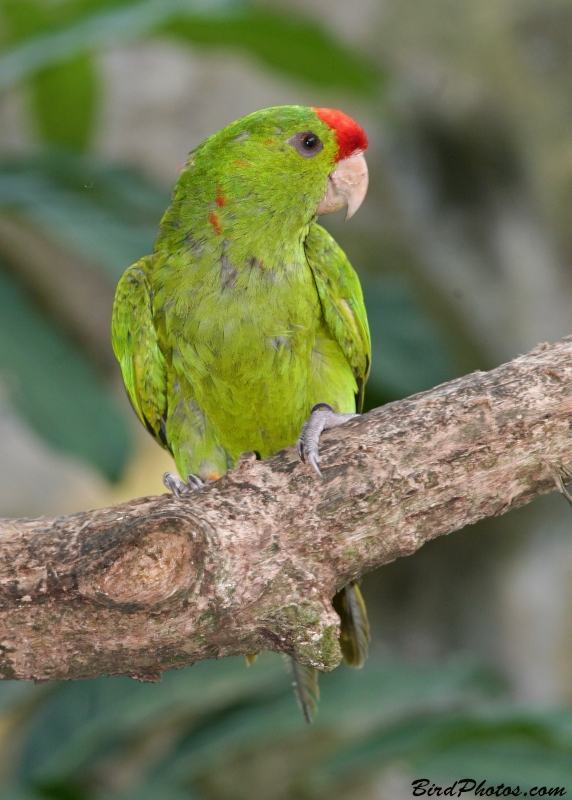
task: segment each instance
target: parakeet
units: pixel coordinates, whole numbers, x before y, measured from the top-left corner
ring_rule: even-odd
[[[366,134],[354,120],[336,109],[284,106],[260,110],[225,127],[193,150],[174,188],[172,204],[162,218],[154,252],[131,265],[119,281],[113,310],[112,343],[132,405],[146,428],[173,455],[180,477],[167,472],[164,483],[178,495],[217,479],[234,466],[242,451],[256,451],[262,459],[296,442],[301,457],[320,474],[318,440],[322,430],[337,426],[361,411],[370,361],[370,337],[360,281],[342,250],[315,217],[347,206],[347,218],[355,213],[367,191]],[[360,667],[367,654],[369,631],[365,609],[357,584],[351,583],[332,601],[341,618],[341,646],[345,660]],[[294,664],[295,684],[306,718],[310,720],[317,697],[316,671]]]

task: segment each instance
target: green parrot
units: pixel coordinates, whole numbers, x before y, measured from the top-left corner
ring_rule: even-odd
[[[285,106],[260,110],[228,125],[193,150],[174,189],[172,203],[163,217],[153,254],[140,259],[125,271],[117,287],[113,311],[112,342],[134,410],[153,437],[173,455],[179,474],[165,473],[164,481],[177,497],[217,479],[234,466],[243,451],[256,451],[263,459],[296,442],[301,459],[311,464],[320,476],[319,438],[322,431],[339,425],[361,412],[370,362],[370,334],[359,280],[343,251],[315,218],[347,206],[347,219],[358,209],[367,191],[366,134],[354,120],[335,109]],[[360,668],[367,654],[369,630],[364,603],[355,581],[338,593],[332,602],[341,619],[340,643],[346,663]],[[318,700],[317,672],[293,662],[294,684],[305,716],[310,721]]]

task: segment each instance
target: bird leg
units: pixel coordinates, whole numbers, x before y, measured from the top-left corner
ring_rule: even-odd
[[[206,484],[197,476],[190,474],[187,477],[187,482],[183,481],[178,475],[172,472],[166,472],[163,476],[163,481],[166,487],[180,500],[182,495],[201,488]]]
[[[310,463],[319,476],[323,477],[318,464],[320,460],[319,449],[319,442],[322,432],[339,426],[359,415],[352,413],[336,413],[328,404],[320,403],[312,407],[311,414],[302,427],[297,443],[298,454],[304,463]]]

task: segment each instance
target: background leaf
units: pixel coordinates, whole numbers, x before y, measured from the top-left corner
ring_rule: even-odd
[[[97,71],[91,56],[81,55],[71,60],[55,65],[34,75],[32,79],[32,93],[34,113],[41,138],[47,143],[77,151],[86,150],[91,142],[98,105],[99,91]]]
[[[158,31],[167,33],[182,41],[207,46],[237,48],[255,56],[264,64],[282,73],[307,83],[327,88],[336,88],[366,95],[374,94],[379,86],[382,76],[379,68],[340,44],[320,26],[294,14],[270,9],[247,7],[239,13],[217,18],[213,17],[179,18],[163,25]]]
[[[382,274],[376,277],[366,274],[361,277],[372,340],[372,365],[366,391],[366,398],[370,395],[396,399],[424,390],[453,378],[457,373],[457,365],[450,349],[443,329],[427,307],[420,302],[416,287],[406,276]]]
[[[292,775],[300,777],[339,748],[375,733],[379,726],[396,726],[407,718],[446,715],[498,694],[500,684],[491,674],[462,659],[436,668],[417,668],[403,664],[370,662],[359,672],[343,668],[322,677],[322,701],[314,726],[308,727],[297,707],[282,657],[267,652],[249,669],[241,658],[202,662],[194,667],[165,674],[161,684],[140,684],[126,677],[57,684],[39,703],[29,724],[19,766],[20,783],[25,786],[87,786],[102,764],[113,773],[139,748],[146,752],[145,742],[153,743],[142,767],[143,788],[124,795],[134,800],[175,795],[188,786],[199,792],[200,782],[241,757],[275,748],[295,758],[301,742],[308,757]]]
[[[168,723],[182,720],[189,727],[238,705],[286,691],[288,685],[280,658],[261,658],[260,669],[248,670],[243,658],[231,658],[218,662],[202,662],[194,667],[166,673],[159,684],[140,683],[129,678],[102,678],[85,682],[59,683],[57,692],[48,697],[42,706],[29,733],[20,764],[20,775],[27,780],[44,781],[68,778],[90,761],[105,752]]]
[[[117,479],[124,467],[129,453],[128,429],[122,412],[110,393],[105,388],[96,372],[71,343],[44,319],[14,280],[0,269],[0,374],[14,404],[30,421],[45,440],[57,447],[93,463],[112,480]]]
[[[0,207],[14,211],[47,230],[71,249],[84,255],[107,272],[109,279],[114,285],[128,265],[143,255],[152,251],[160,219],[169,203],[169,194],[153,186],[129,170],[103,164],[96,159],[83,157],[64,151],[47,151],[36,156],[8,159],[0,162]]]
[[[271,10],[229,0],[207,3],[190,0],[146,0],[138,3],[101,3],[102,10],[94,10],[91,4],[76,4],[73,8],[75,18],[70,22],[62,17],[56,4],[52,19],[48,19],[49,10],[41,9],[42,25],[35,29],[45,31],[25,38],[0,57],[0,90],[29,78],[37,72],[96,49],[120,45],[141,37],[158,34],[170,35],[189,43],[243,49],[261,59],[265,64],[286,74],[313,84],[328,87],[334,86],[360,93],[371,94],[377,90],[382,74],[379,68],[354,52],[350,51],[318,25],[286,11]],[[24,12],[10,5],[12,19],[18,22],[21,31]],[[34,19],[37,4],[27,3],[28,13]]]
[[[569,792],[572,787],[572,739],[570,727],[572,720],[570,713],[521,713],[507,706],[464,715],[452,714],[416,716],[399,720],[364,739],[326,763],[313,774],[313,782],[323,791],[341,781],[349,785],[354,775],[379,771],[383,764],[395,761],[406,763],[412,775],[421,776],[444,786],[466,777],[485,780],[487,786],[501,784],[519,786],[523,792],[535,785],[564,785]]]

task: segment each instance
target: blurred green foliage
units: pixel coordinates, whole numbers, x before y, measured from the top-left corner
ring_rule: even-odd
[[[281,12],[234,0],[223,0],[207,3],[196,0],[146,0],[134,3],[117,0],[71,0],[59,3],[47,3],[36,0],[2,0],[0,10],[7,24],[3,42],[7,52],[0,56],[0,89],[26,79],[32,80],[34,112],[39,129],[46,142],[82,150],[89,144],[96,113],[98,94],[94,53],[99,49],[145,36],[163,36],[188,44],[246,51],[268,66],[291,77],[319,86],[332,87],[365,95],[375,94],[382,77],[379,69],[360,55],[350,51],[317,24],[285,11]]]
[[[412,282],[405,276],[394,273],[388,273],[374,277],[367,274],[361,278],[366,304],[372,340],[372,364],[368,387],[368,407],[372,407],[369,395],[380,395],[395,399],[428,389],[438,384],[454,378],[457,373],[457,364],[448,344],[444,327],[422,302]]]
[[[83,356],[81,352],[37,311],[14,280],[0,270],[0,370],[12,400],[46,441],[91,462],[112,479],[120,477],[128,447],[127,431],[122,414],[110,393],[106,390],[94,368]]]
[[[19,798],[67,798],[75,800],[132,800],[184,798],[302,798],[309,800],[344,798],[348,791],[380,779],[391,767],[399,769],[406,783],[421,776],[444,783],[468,776],[525,787],[541,784],[572,787],[572,713],[530,713],[506,706],[498,678],[463,659],[428,668],[372,660],[359,672],[341,668],[322,678],[322,704],[313,726],[307,726],[294,702],[281,657],[266,653],[249,669],[241,658],[231,658],[165,674],[161,684],[141,684],[124,677],[42,686],[0,684],[0,712],[12,719],[11,788],[0,795],[0,800]]]
[[[160,190],[128,170],[102,163],[95,159],[62,150],[45,150],[36,155],[0,160],[0,208],[20,216],[45,231],[65,247],[85,257],[101,269],[104,277],[114,285],[128,265],[145,253],[151,252],[158,230],[159,220],[170,202],[168,193]]]
[[[88,146],[93,131],[97,109],[98,91],[97,73],[92,59],[85,55],[81,55],[68,62],[43,70],[32,78],[33,103],[40,136],[44,141],[76,151],[82,151]],[[62,119],[66,119],[66,125],[61,124]]]
[[[3,273],[0,262],[0,279],[3,290],[0,295],[0,373],[11,400],[41,435],[52,444],[93,464],[112,480],[119,479],[130,454],[129,424],[107,379],[76,342],[32,295],[26,294],[27,286],[16,286],[17,275]],[[128,173],[61,150],[0,162],[0,208],[26,220],[66,247],[99,267],[105,280],[113,286],[127,265],[152,248],[159,219],[168,202],[168,196]]]

